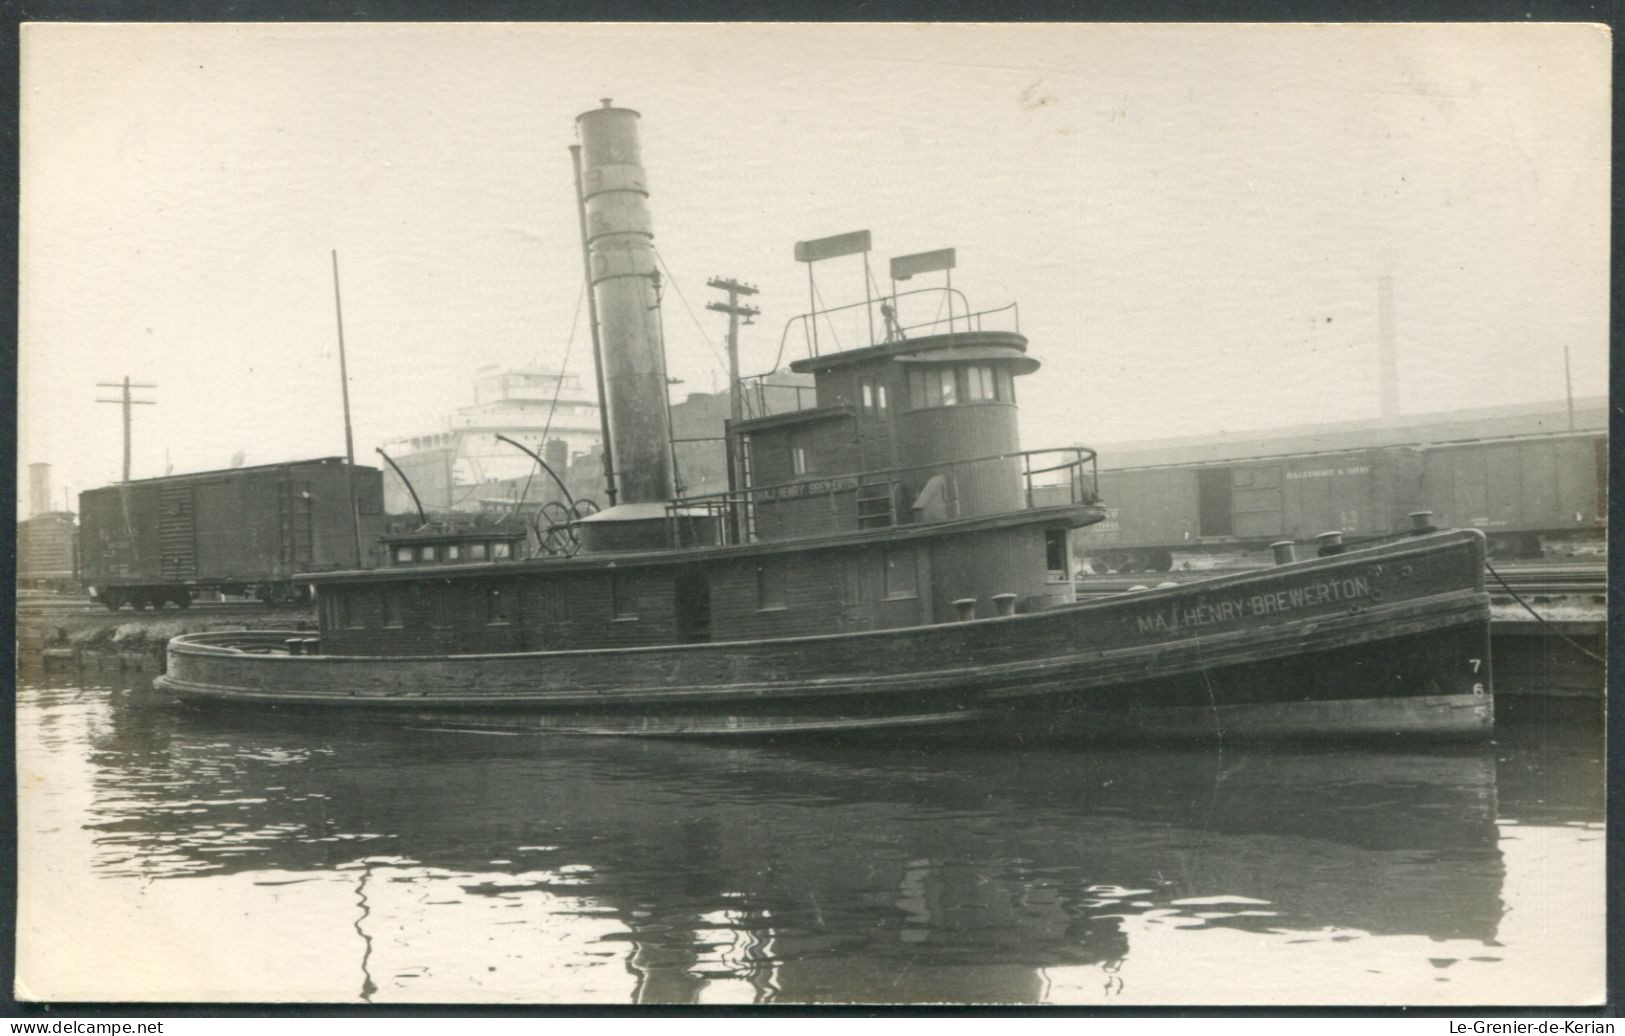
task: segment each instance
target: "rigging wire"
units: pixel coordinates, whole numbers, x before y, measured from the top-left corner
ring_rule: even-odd
[[[555,385],[555,390],[540,439],[540,445],[545,451],[547,439],[562,388],[570,354],[576,334],[585,291],[585,283],[579,289],[569,335]],[[513,513],[517,516],[525,500],[537,469],[534,459],[522,491],[515,503]]]
[[[651,244],[650,249],[654,254],[661,268],[665,271],[667,280],[676,290],[686,310],[718,364],[721,372],[726,375],[729,368],[727,363],[710,338],[688,301],[680,285],[659,251]]]
[[[833,320],[826,320],[831,336],[835,339],[837,352],[845,350],[841,343],[837,329]],[[824,301],[820,292],[814,283],[813,290],[817,303],[820,307],[824,307]],[[810,315],[811,319],[816,320],[817,312]]]

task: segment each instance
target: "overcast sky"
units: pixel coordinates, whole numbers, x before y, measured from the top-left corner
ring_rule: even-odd
[[[224,26],[32,25],[23,29],[20,462],[52,462],[57,497],[119,478],[121,420],[93,383],[130,376],[159,386],[136,411],[134,476],[222,467],[241,449],[250,464],[344,452],[329,250],[339,251],[358,461],[392,437],[435,428],[446,411],[471,401],[470,376],[483,364],[565,364],[591,382],[585,316],[570,342],[582,275],[569,147],[576,115],[606,97],[640,111],[657,248],[673,275],[663,314],[675,394],[725,388],[722,316],[704,310],[709,275],[758,283],[763,317],[742,339],[747,373],[772,365],[785,319],[806,309],[806,271],[791,255],[795,240],[870,228],[877,276],[889,256],[953,245],[959,252],[954,282],[979,309],[1019,300],[1022,329],[1046,368],[1021,383],[1023,445],[1119,441],[1378,415],[1377,279],[1393,277],[1402,412],[1562,399],[1564,345],[1572,349],[1576,395],[1607,391],[1609,37],[1596,26],[1501,26]],[[824,302],[862,298],[861,264],[837,259],[818,268]]]

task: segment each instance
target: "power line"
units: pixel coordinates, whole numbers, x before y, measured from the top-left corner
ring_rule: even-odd
[[[661,267],[665,270],[667,278],[676,289],[680,299],[694,324],[699,331],[702,339],[707,345],[718,365],[720,371],[726,372],[727,364],[724,360],[701,323],[682,290],[680,284],[670,270],[658,250],[651,247]]]

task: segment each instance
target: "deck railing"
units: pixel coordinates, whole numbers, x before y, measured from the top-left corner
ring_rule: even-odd
[[[1018,303],[972,312],[964,294],[955,288],[931,287],[889,294],[839,306],[823,308],[791,317],[781,333],[780,350],[781,357],[793,328],[800,328],[809,357],[908,339],[912,331],[932,335],[961,331],[1010,330],[1020,333]],[[912,307],[916,313],[921,311],[919,296],[937,296],[937,302],[931,318],[910,324],[905,322],[903,299],[913,299]],[[827,328],[829,333],[815,333],[816,328]],[[831,341],[835,343],[834,351],[824,347]],[[836,320],[836,314],[845,314],[840,324]],[[999,319],[999,314],[1010,314],[1008,320]]]
[[[813,537],[869,529],[925,524],[1038,508],[1093,503],[1099,501],[1096,453],[1085,446],[1023,451],[963,460],[827,475],[811,475],[797,480],[673,500],[667,507],[674,543],[680,546],[714,543],[722,545]]]

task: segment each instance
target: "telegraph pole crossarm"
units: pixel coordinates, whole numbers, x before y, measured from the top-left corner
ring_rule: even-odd
[[[133,383],[127,375],[119,383],[96,383],[98,387],[121,389],[121,398],[113,399],[98,398],[95,402],[121,405],[123,412],[123,482],[129,482],[131,474],[131,405],[157,405],[155,400],[133,399],[131,393],[131,389],[156,389],[156,383]]]

